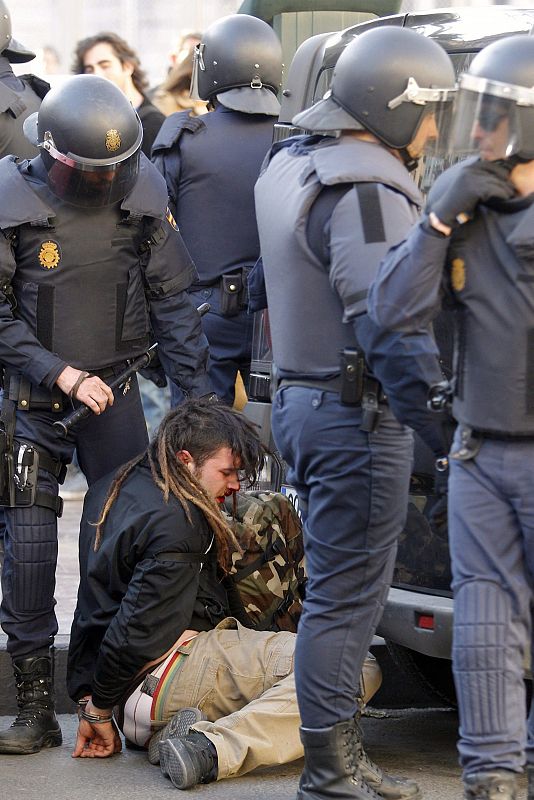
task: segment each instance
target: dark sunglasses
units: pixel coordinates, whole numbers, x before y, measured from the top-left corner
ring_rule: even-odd
[[[477,121],[478,125],[484,130],[488,132],[492,132],[496,130],[500,122],[509,116],[509,112],[494,108],[482,108],[478,116]]]

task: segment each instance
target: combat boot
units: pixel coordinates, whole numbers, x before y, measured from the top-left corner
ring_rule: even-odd
[[[360,738],[355,719],[322,729],[309,729],[301,727],[300,734],[304,749],[305,764],[297,792],[297,800],[380,800],[381,796],[366,782],[359,767],[360,747],[359,742]]]
[[[31,656],[12,660],[17,690],[18,715],[10,728],[0,733],[0,754],[29,754],[38,752],[43,748],[53,747],[62,745],[62,733],[54,712],[52,668],[52,659],[48,656]]]
[[[208,783],[217,779],[218,771],[218,762],[216,748],[203,733],[192,730],[188,735],[166,739],[159,744],[160,767],[163,774],[168,777],[177,789],[186,789],[201,783]]]
[[[358,738],[358,765],[363,777],[368,785],[374,789],[380,796],[386,800],[419,800],[421,796],[418,784],[414,780],[386,774],[368,755],[363,746],[363,739],[362,732],[356,718],[355,722]]]
[[[517,774],[507,770],[495,770],[490,772],[484,772],[474,773],[464,778],[464,800],[516,800],[517,796],[516,792],[517,788]]]

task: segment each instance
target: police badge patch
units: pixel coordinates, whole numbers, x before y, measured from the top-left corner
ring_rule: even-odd
[[[462,291],[465,287],[466,278],[465,267],[465,262],[460,258],[454,258],[451,265],[452,267],[451,280],[453,289],[457,292]]]
[[[49,270],[57,267],[60,261],[61,257],[60,249],[58,244],[49,240],[42,243],[38,256],[40,265],[44,268]]]
[[[121,138],[119,132],[115,129],[111,129],[106,132],[105,143],[106,149],[111,152],[117,151],[121,145]]]

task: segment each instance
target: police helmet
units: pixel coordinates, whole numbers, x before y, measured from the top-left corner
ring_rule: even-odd
[[[504,159],[514,157],[516,161],[534,161],[534,39],[525,35],[515,35],[492,43],[478,53],[471,63],[467,72],[460,76],[458,96],[455,105],[451,149],[459,154],[479,153],[482,158],[488,160]]]
[[[138,175],[142,128],[138,115],[128,99],[111,81],[94,75],[76,75],[51,90],[45,97],[38,112],[28,117],[24,124],[24,133],[31,142],[40,148],[41,156],[46,168],[49,188],[58,197],[76,205],[91,207],[107,206],[119,201],[131,191]]]
[[[202,36],[202,41],[195,47],[191,91],[191,97],[198,100],[209,100],[215,97],[227,108],[247,113],[258,113],[277,116],[280,108],[276,95],[281,85],[282,71],[282,57],[281,46],[277,36],[268,24],[254,16],[243,14],[235,14],[221,18],[210,26]]]
[[[452,63],[448,55],[436,42],[408,29],[392,27],[383,27],[370,30],[358,36],[346,47],[336,63],[330,89],[323,100],[295,117],[292,122],[300,127],[315,131],[368,130],[388,147],[404,151],[414,139],[423,119],[430,113],[440,116],[451,103],[454,91],[455,77]]]
[[[22,63],[27,62],[35,58],[35,53],[26,48],[12,37],[12,30],[10,13],[5,3],[0,0],[0,55],[4,55],[10,63]]]

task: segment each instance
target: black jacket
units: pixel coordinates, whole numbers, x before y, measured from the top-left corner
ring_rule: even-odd
[[[99,550],[94,551],[95,528],[113,476],[106,476],[91,487],[85,501],[80,534],[80,582],[69,647],[67,681],[69,694],[75,700],[90,692],[97,707],[110,708],[118,702],[145,664],[167,652],[184,630],[211,630],[230,612],[228,596],[217,569],[215,540],[205,518],[199,510],[190,505],[192,524],[188,522],[182,507],[173,496],[165,503],[161,490],[155,485],[148,464],[144,460],[126,479],[106,521]],[[176,561],[176,554],[205,554],[205,561]]]

